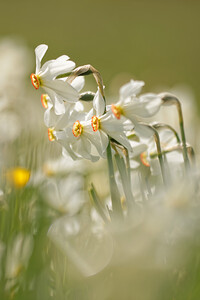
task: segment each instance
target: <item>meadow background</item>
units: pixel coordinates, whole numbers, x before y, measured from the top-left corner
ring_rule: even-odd
[[[45,59],[55,58],[64,53],[68,54],[78,65],[91,64],[101,72],[106,86],[106,93],[110,95],[116,95],[120,86],[131,78],[145,81],[147,91],[156,91],[162,87],[171,88],[178,84],[185,84],[191,88],[196,99],[200,98],[199,72],[200,68],[199,54],[200,50],[200,41],[199,37],[200,23],[199,13],[200,9],[200,2],[196,0],[189,1],[185,0],[105,0],[97,1],[93,0],[55,1],[27,1],[23,0],[13,1],[2,0],[0,12],[0,39],[9,36],[21,38],[28,47],[32,50],[40,43],[45,43],[49,45],[49,49]],[[34,53],[32,52],[33,60],[32,72],[34,69]]]

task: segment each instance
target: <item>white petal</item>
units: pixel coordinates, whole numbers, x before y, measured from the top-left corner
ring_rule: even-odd
[[[46,52],[48,48],[48,46],[44,44],[42,44],[40,45],[35,48],[36,62],[36,73],[37,75],[39,71],[41,66],[41,61]]]
[[[79,158],[73,150],[71,149],[68,137],[67,136],[65,131],[63,130],[59,130],[61,131],[55,131],[54,133],[56,137],[58,143],[61,144],[64,149],[62,151],[63,155],[64,155],[68,154],[73,160],[79,159]]]
[[[68,102],[73,103],[79,100],[79,95],[78,93],[69,83],[61,81],[62,80],[43,80],[43,84],[44,88],[46,87],[52,90],[59,96],[64,100]],[[52,100],[53,102],[53,99]]]
[[[100,118],[101,126],[102,130],[106,132],[114,132],[118,133],[123,132],[125,127],[126,127],[126,122],[125,124],[126,119],[122,117],[120,120],[117,119],[109,112],[105,114]]]
[[[70,147],[69,145],[64,145],[66,146],[62,148],[62,155],[67,158],[71,157],[73,160],[81,159],[81,157],[74,153],[74,152]]]
[[[108,141],[108,137],[103,131],[99,130],[97,132],[93,132],[89,134],[88,132],[84,132],[84,134],[91,142],[96,148],[98,152],[101,157],[106,158],[106,149],[108,145],[109,139]],[[85,127],[84,128],[85,130]]]
[[[46,79],[50,80],[54,79],[59,75],[71,72],[75,67],[75,63],[72,61],[61,59],[55,59],[57,60],[53,60],[48,63],[44,64],[44,65],[41,70],[43,73],[44,71],[45,77]]]
[[[96,112],[96,116],[100,116],[103,115],[103,114],[105,110],[105,102],[100,92],[99,88],[98,87],[98,91],[97,91],[93,100],[93,105],[94,109]]]
[[[90,121],[91,123],[91,119],[95,114],[95,112],[93,108],[86,114],[85,121]]]
[[[141,101],[138,99],[133,99],[135,100],[128,103],[126,103],[123,107],[124,115],[131,120],[132,116],[142,117],[140,118],[145,118],[153,116],[159,109],[161,104],[160,99],[156,98],[151,101],[150,99],[146,98],[145,101]]]
[[[145,151],[146,151],[147,147],[147,145],[145,144],[134,141],[129,140],[132,148],[133,150],[133,152],[131,154],[131,158],[135,157],[139,155]]]
[[[126,99],[128,97],[136,95],[140,92],[142,87],[144,86],[144,82],[142,81],[137,81],[131,80],[130,82],[124,85],[120,88],[120,100],[122,99]]]
[[[127,149],[130,151],[132,151],[132,148],[130,143],[126,136],[123,132],[119,133],[115,132],[111,132],[109,133],[108,131],[108,135],[114,139],[122,145]]]
[[[92,161],[96,161],[100,158],[97,156],[95,156],[91,154],[91,143],[85,138],[81,137],[80,139],[77,139],[77,142],[73,144],[73,149],[74,149],[76,153],[80,154],[83,158],[88,159]]]
[[[139,124],[136,122],[134,122],[135,128],[134,126],[134,130],[138,136],[142,138],[147,139],[153,136],[154,135],[154,131],[150,128],[147,126],[140,124]]]
[[[154,158],[156,159],[152,159],[149,161],[150,165],[150,169],[153,176],[159,175],[161,172],[161,170],[158,158]]]
[[[139,167],[140,165],[140,163],[136,161],[131,159],[130,162],[130,167],[131,169],[135,169]]]
[[[168,163],[179,164],[183,164],[184,162],[182,151],[173,151],[168,153],[166,154],[168,155],[166,155]]]
[[[160,141],[161,141],[161,145],[163,144],[164,146],[162,147],[166,147],[167,145],[167,148],[172,147],[176,145],[177,145],[177,140],[174,134],[171,130],[165,129],[166,130],[159,131]]]
[[[46,91],[50,98],[53,104],[54,110],[56,114],[56,115],[60,115],[64,113],[65,113],[65,106],[63,101],[62,98],[51,89],[46,87],[47,86],[43,86],[44,90]]]
[[[77,102],[76,102],[74,106],[74,110],[76,110],[78,112],[83,112],[84,111],[84,107],[82,103],[79,101]]]
[[[59,57],[55,60],[58,61],[65,61],[69,60],[69,56],[65,55],[63,55]]]
[[[62,129],[66,128],[69,124],[70,116],[70,112],[71,111],[67,110],[66,111],[64,114],[60,115],[58,120],[57,121],[56,128],[58,129]]]
[[[149,93],[147,94],[143,94],[145,95],[140,96],[140,102],[144,104],[144,108],[142,112],[141,116],[146,117],[150,117],[156,114],[160,108],[162,103],[162,101],[160,97],[158,95]]]
[[[85,78],[83,76],[79,76],[75,78],[71,84],[78,92],[80,92],[84,86],[85,82]]]
[[[44,114],[44,122],[47,127],[54,127],[57,121],[58,116],[54,113],[53,106],[51,106],[47,108]]]

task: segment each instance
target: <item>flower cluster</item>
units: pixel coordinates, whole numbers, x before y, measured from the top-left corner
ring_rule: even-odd
[[[41,97],[42,104],[46,110],[44,114],[44,122],[48,129],[49,141],[55,140],[63,146],[63,155],[68,155],[75,159],[85,158],[95,162],[101,157],[105,158],[109,140],[111,140],[122,146],[130,152],[132,152],[133,148],[127,136],[127,131],[133,129],[138,135],[151,137],[152,133],[146,126],[139,123],[145,118],[153,116],[159,109],[162,103],[162,98],[158,95],[150,93],[138,96],[144,84],[144,81],[136,81],[132,80],[120,88],[119,95],[119,101],[111,105],[106,105],[104,93],[104,87],[101,80],[100,75],[96,75],[96,80],[98,84],[98,88],[96,93],[89,92],[93,99],[93,107],[89,112],[85,112],[81,103],[82,95],[80,92],[84,85],[84,77],[78,75],[85,75],[84,67],[75,68],[75,63],[70,60],[68,56],[64,55],[54,60],[48,61],[41,66],[41,61],[48,48],[47,45],[40,45],[35,49],[36,61],[36,70],[34,74],[31,74],[31,80],[33,85],[36,89],[43,88],[45,92]],[[74,76],[77,69],[80,74]],[[79,71],[83,69],[83,73]],[[91,70],[95,69],[92,66]],[[67,73],[68,77],[65,77]]]

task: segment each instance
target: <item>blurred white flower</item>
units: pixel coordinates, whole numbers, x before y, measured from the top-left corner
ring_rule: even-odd
[[[77,213],[82,207],[86,200],[86,196],[84,190],[84,182],[83,177],[77,174],[73,174],[75,175],[68,176],[64,178],[50,178],[45,181],[42,187],[43,194],[45,199],[49,205],[58,211],[69,215],[73,215]]]
[[[19,234],[15,236],[13,240],[8,246],[6,259],[5,276],[9,279],[14,278],[20,275],[21,271],[26,268],[33,249],[33,240],[32,236],[28,235],[24,235],[20,232]]]
[[[176,178],[177,176],[181,176],[182,178],[181,174],[183,174],[183,166],[184,162],[181,145],[177,143],[177,140],[174,134],[171,130],[166,129],[159,131],[159,133],[162,153],[166,160],[165,161],[166,170],[168,170],[169,176],[173,178]],[[150,167],[152,175],[156,175],[160,174],[161,171],[159,162],[158,157],[156,145],[154,138],[153,137],[145,141],[148,146],[147,151],[141,153],[140,157],[143,164]]]
[[[48,236],[53,242],[69,260],[73,263],[83,276],[92,276],[98,273],[104,269],[108,265],[112,258],[114,248],[114,244],[113,239],[111,235],[108,230],[104,229],[100,235],[94,230],[93,232],[90,216],[87,213],[83,212],[78,215],[71,217],[67,217],[65,216],[58,219],[51,225],[48,232]]]

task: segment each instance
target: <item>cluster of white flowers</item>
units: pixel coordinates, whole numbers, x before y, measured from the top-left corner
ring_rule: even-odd
[[[72,81],[67,77],[57,78],[65,75],[66,73],[70,74],[75,69],[75,63],[70,60],[68,56],[64,55],[54,60],[48,61],[41,66],[41,61],[48,47],[42,44],[35,49],[36,61],[36,70],[35,74],[31,74],[31,79],[33,86],[37,89],[41,86],[45,92],[41,97],[42,103],[46,110],[44,114],[44,120],[45,124],[48,128],[49,141],[58,141],[62,146],[64,155],[68,154],[74,159],[86,158],[92,161],[96,161],[101,157],[105,158],[108,145],[110,139],[115,141],[127,149],[132,152],[133,148],[127,136],[127,131],[134,127],[135,132],[139,135],[148,137],[152,135],[152,131],[139,123],[142,119],[153,116],[159,109],[162,103],[162,98],[158,95],[150,93],[138,96],[144,84],[144,81],[136,81],[132,80],[120,88],[119,97],[119,101],[114,104],[106,106],[105,98],[102,92],[104,87],[98,88],[93,99],[93,107],[88,113],[84,112],[83,107],[80,101],[81,97],[80,92],[84,85],[84,76],[77,77]]]

